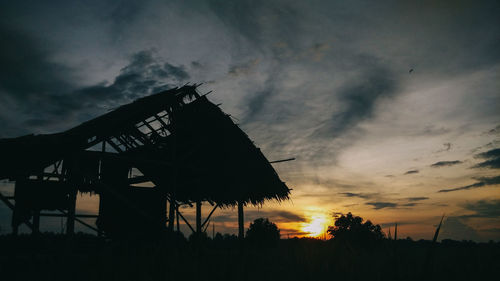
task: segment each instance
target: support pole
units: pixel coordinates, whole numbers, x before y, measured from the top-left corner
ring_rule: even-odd
[[[99,207],[98,214],[99,214],[98,217],[102,216],[101,215],[101,214],[103,207],[102,193],[100,193],[99,196],[99,205],[98,209]],[[96,224],[98,229],[98,237],[102,237],[103,235],[103,231],[100,226]]]
[[[175,216],[176,210],[176,206],[175,199],[172,197],[171,196],[169,203],[169,215],[168,222],[169,220],[168,229],[171,232],[175,231],[174,230]]]
[[[180,232],[179,216],[179,212],[177,211],[176,211],[176,220],[177,228],[177,232]]]
[[[196,203],[196,231],[197,233],[201,233],[202,232],[201,221],[201,205],[202,205],[201,201],[198,200]]]
[[[75,216],[76,200],[77,190],[73,188],[70,192],[69,197],[68,211],[67,218],[67,228],[66,232],[68,236],[72,236],[74,233],[75,220]]]
[[[244,202],[240,201],[238,203],[238,237],[239,239],[243,239],[244,237],[244,216],[243,207],[243,203]]]
[[[40,210],[38,209],[34,211],[33,216],[33,222],[32,235],[38,235],[40,232]]]

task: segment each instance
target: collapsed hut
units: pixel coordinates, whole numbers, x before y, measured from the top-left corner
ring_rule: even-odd
[[[244,132],[219,107],[197,92],[196,85],[188,85],[141,98],[73,128],[56,134],[30,135],[0,140],[0,178],[15,181],[14,196],[6,196],[0,193],[0,200],[13,210],[12,221],[13,232],[17,233],[19,225],[26,224],[35,233],[39,233],[40,215],[66,217],[66,233],[70,235],[74,233],[75,222],[81,223],[103,235],[115,237],[141,233],[151,235],[179,229],[179,218],[194,232],[202,232],[214,211],[219,207],[238,206],[239,237],[244,237],[243,207],[248,204],[256,205],[268,200],[287,200],[291,190],[282,182],[270,163]],[[99,195],[99,209],[97,215],[81,215],[75,213],[77,192],[89,192]],[[193,225],[179,211],[182,204],[196,207],[196,220]],[[208,204],[213,209],[202,222],[201,212],[202,204]],[[96,218],[95,225],[84,222],[81,217],[91,217]],[[150,188],[138,187],[142,184],[149,184]],[[54,212],[44,213],[47,209]]]

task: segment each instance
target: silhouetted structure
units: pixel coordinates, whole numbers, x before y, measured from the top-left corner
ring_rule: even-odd
[[[67,234],[73,234],[75,220],[99,232],[113,237],[131,234],[135,231],[149,234],[159,234],[167,227],[173,231],[175,220],[179,229],[179,216],[193,232],[202,232],[217,207],[238,205],[240,236],[243,232],[243,206],[247,204],[261,204],[266,200],[288,200],[289,189],[280,179],[270,163],[242,130],[216,105],[198,94],[194,85],[169,90],[140,99],[64,132],[55,134],[25,136],[0,140],[0,178],[15,181],[15,196],[10,198],[0,194],[0,199],[13,210],[12,225],[15,233],[20,224],[24,223],[38,233],[40,215],[61,216],[67,217]],[[97,217],[96,228],[78,219],[81,215],[75,214],[76,192],[93,192],[100,196],[99,212],[97,216],[87,215],[83,217]],[[196,220],[194,229],[178,209],[181,204],[196,205]],[[207,202],[214,208],[202,223],[201,208],[203,202]],[[43,214],[41,210],[58,210],[60,214]],[[138,186],[150,184],[151,188]]]

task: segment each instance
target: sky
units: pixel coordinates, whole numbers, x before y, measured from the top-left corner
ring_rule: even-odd
[[[208,97],[234,119],[271,161],[294,157],[295,161],[273,164],[281,178],[292,189],[290,201],[246,208],[246,226],[257,217],[267,217],[280,227],[283,236],[314,236],[333,223],[333,214],[351,212],[382,226],[386,233],[397,221],[399,237],[431,239],[441,216],[446,214],[441,239],[500,240],[500,54],[500,3],[496,1],[359,1],[107,1],[0,1],[0,138],[62,131],[143,96],[186,83],[204,83],[199,89],[200,93],[212,92]],[[212,223],[216,231],[237,233],[236,209],[216,210]],[[96,213],[97,196],[80,195],[77,205],[79,213]],[[0,205],[0,234],[10,231],[10,209]],[[46,222],[45,230],[60,229],[60,221]],[[5,195],[12,191],[12,183],[2,182],[0,188]],[[185,209],[186,217],[193,219],[192,210]],[[208,214],[210,207],[204,207],[203,212]]]

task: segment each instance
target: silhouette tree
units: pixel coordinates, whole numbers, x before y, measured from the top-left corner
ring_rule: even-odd
[[[250,225],[248,231],[247,229],[246,237],[248,241],[258,244],[263,245],[267,245],[267,246],[275,244],[280,238],[280,231],[275,223],[270,222],[267,218],[259,218],[253,221]]]
[[[349,212],[348,214],[341,214],[335,221],[334,226],[329,226],[327,232],[332,235],[334,240],[338,240],[347,241],[354,245],[365,245],[370,244],[376,241],[381,240],[386,236],[382,231],[380,225],[375,225],[369,220],[363,222],[363,218],[353,215]]]

